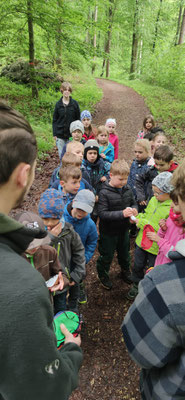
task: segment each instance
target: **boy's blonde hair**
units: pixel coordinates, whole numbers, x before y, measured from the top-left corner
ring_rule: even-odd
[[[59,169],[70,166],[80,167],[81,165],[81,161],[78,156],[72,153],[68,152],[66,152],[62,158],[62,167]]]
[[[99,134],[104,133],[106,133],[109,137],[109,133],[106,127],[107,126],[102,125],[97,128],[96,138]]]
[[[151,149],[151,145],[149,141],[150,140],[144,139],[137,139],[134,144],[135,146],[137,145],[139,146],[147,152],[147,154],[150,154]]]
[[[72,94],[72,86],[69,82],[65,81],[67,82],[64,82],[61,84],[60,91],[63,93],[64,90],[68,88],[69,88],[69,89]]]
[[[185,202],[185,159],[177,168],[174,172],[171,180],[171,184],[173,185],[177,196],[179,196],[182,201]]]
[[[78,149],[82,150],[84,153],[84,147],[82,143],[80,142],[75,141],[71,141],[67,144],[66,148],[66,152],[71,153],[72,153],[73,150],[76,149],[74,150]]]
[[[125,175],[129,175],[130,171],[130,169],[127,163],[124,159],[121,160],[119,159],[116,160],[115,159],[111,165],[110,172],[111,173],[113,174],[111,175],[121,175],[121,176]]]
[[[62,167],[59,172],[60,181],[64,181],[66,183],[70,178],[75,179],[81,179],[82,175],[80,168],[73,166],[70,166],[66,167]]]

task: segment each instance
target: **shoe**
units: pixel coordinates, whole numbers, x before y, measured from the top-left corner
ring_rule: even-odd
[[[85,291],[85,286],[83,282],[82,281],[79,285],[79,292],[78,303],[81,304],[86,304],[87,302],[87,295]]]
[[[128,293],[126,297],[128,298],[126,299],[133,300],[134,300],[138,293],[138,284],[136,283],[134,283],[132,287]]]
[[[102,285],[105,289],[110,290],[112,287],[112,283],[108,277],[98,277]]]
[[[121,272],[121,277],[125,283],[126,282],[128,284],[134,283],[133,282],[132,277],[130,271],[131,270],[126,270],[122,269]]]

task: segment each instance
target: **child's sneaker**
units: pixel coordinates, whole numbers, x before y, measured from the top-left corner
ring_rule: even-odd
[[[79,285],[79,295],[78,302],[79,304],[83,304],[87,303],[87,295],[85,291],[85,286],[83,282],[82,281]]]
[[[102,285],[105,289],[110,290],[112,287],[112,283],[109,278],[110,277],[98,277]]]
[[[129,291],[126,297],[128,298],[126,299],[133,300],[134,300],[138,293],[138,283],[134,283],[132,287]]]

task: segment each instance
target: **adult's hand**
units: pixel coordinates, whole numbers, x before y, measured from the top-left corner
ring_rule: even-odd
[[[81,344],[81,339],[80,335],[76,337],[73,336],[68,330],[63,323],[62,325],[61,323],[60,327],[61,331],[65,337],[64,345],[65,344],[70,343],[74,343],[78,345],[79,347]]]

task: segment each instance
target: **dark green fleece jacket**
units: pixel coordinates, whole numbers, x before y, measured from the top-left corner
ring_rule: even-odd
[[[53,314],[48,291],[43,278],[40,273],[33,268],[21,255],[35,237],[42,237],[46,234],[37,228],[33,229],[24,227],[19,223],[0,213],[0,309],[1,313],[0,334],[0,357],[1,361],[0,374],[0,399],[9,400],[67,400],[73,389],[76,388],[78,381],[78,373],[82,360],[82,351],[78,345],[71,343],[65,344],[59,352],[57,349],[55,335],[53,329]]]

